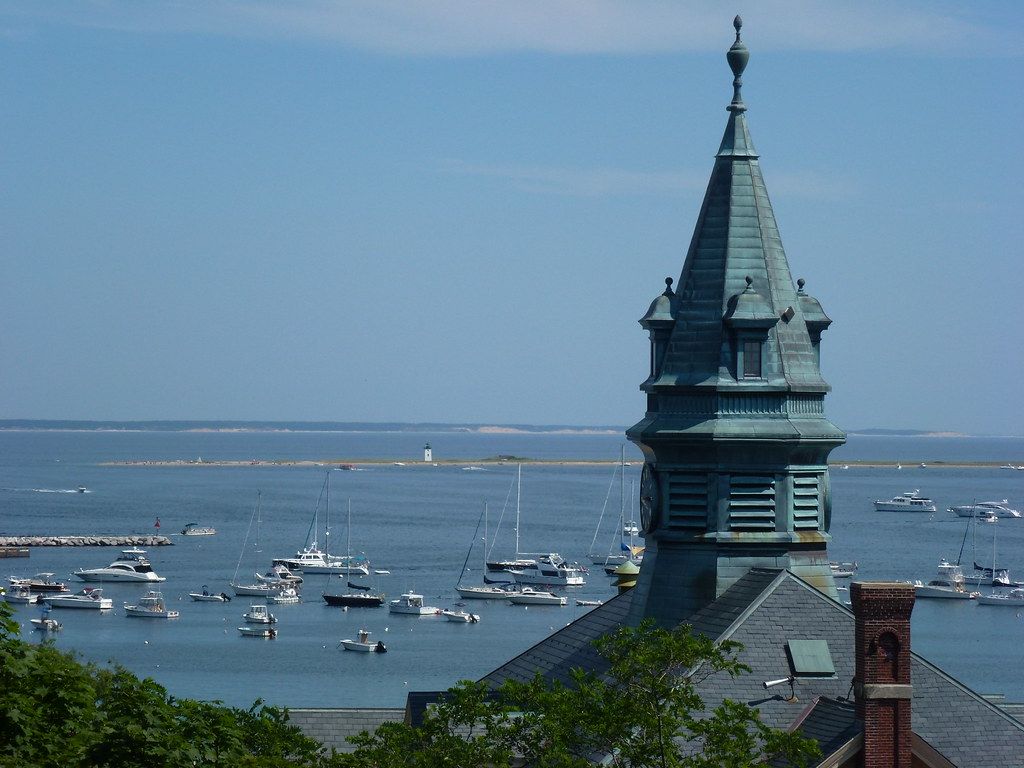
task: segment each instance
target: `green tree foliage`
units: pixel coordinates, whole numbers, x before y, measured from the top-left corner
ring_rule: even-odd
[[[507,681],[496,691],[484,683],[461,682],[426,712],[420,728],[394,722],[352,739],[357,748],[355,754],[338,757],[339,764],[356,768],[425,768],[429,766],[507,766],[524,764],[541,768],[583,768],[604,757],[610,765],[633,768],[755,768],[777,758],[799,767],[820,753],[815,742],[765,726],[754,708],[730,700],[707,712],[697,690],[701,681],[713,674],[739,675],[750,670],[738,660],[739,644],[728,641],[717,645],[705,637],[692,635],[688,626],[669,631],[647,622],[636,628],[622,628],[595,643],[603,664],[601,672],[574,670],[570,686],[548,681],[539,676],[528,682]]]
[[[334,763],[319,744],[288,724],[286,712],[257,702],[248,710],[170,697],[162,686],[150,679],[141,680],[123,668],[108,669],[82,664],[48,644],[32,645],[19,640],[9,605],[0,601],[0,768],[328,768]]]

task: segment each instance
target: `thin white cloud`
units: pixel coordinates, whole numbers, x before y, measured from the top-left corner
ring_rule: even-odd
[[[738,0],[728,9],[718,0],[481,0],[147,0],[50,0],[30,3],[0,0],[0,13],[28,24],[36,21],[148,33],[179,33],[320,41],[393,55],[471,56],[530,51],[558,54],[651,54],[720,49],[730,38],[728,22],[735,7],[745,18],[748,39],[760,50],[779,49],[850,51],[891,49],[922,54],[959,54],[1021,55],[1020,14],[1011,14],[998,27],[984,21],[973,4],[914,0],[897,5],[886,0]]]
[[[641,171],[613,168],[577,168],[508,164],[475,164],[449,158],[438,166],[443,173],[494,179],[527,193],[590,197],[629,196],[675,192],[704,192],[710,169],[699,171]],[[856,186],[848,180],[811,171],[774,175],[769,183],[771,192],[786,196],[833,200],[848,197],[856,193]]]

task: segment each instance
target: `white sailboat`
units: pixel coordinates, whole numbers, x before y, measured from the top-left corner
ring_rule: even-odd
[[[242,561],[245,555],[249,537],[255,521],[257,525],[256,541],[253,548],[259,553],[259,526],[258,522],[261,518],[261,491],[257,491],[257,501],[250,519],[234,574],[230,584],[236,596],[263,597],[277,594],[290,585],[286,582],[268,582],[259,580],[245,584],[239,583],[238,574]]]
[[[522,557],[520,553],[521,475],[522,467],[520,463],[517,467],[516,484],[516,512],[515,535],[515,558],[511,560],[486,560],[486,569],[491,572],[534,569],[538,566],[536,560]],[[501,516],[500,516],[494,539],[497,540],[497,528],[500,528]],[[491,547],[493,548],[493,541]],[[502,517],[504,512],[503,508]]]
[[[467,569],[470,556],[480,528],[481,519],[484,523],[485,533],[483,540],[485,545],[487,540],[486,534],[487,504],[485,501],[483,510],[472,539],[455,589],[463,599],[504,599],[517,591],[513,583],[505,581],[493,581],[486,576],[487,566],[485,550],[482,560],[484,585],[468,586],[461,584]]]
[[[633,538],[639,534],[639,528],[632,517],[628,522],[625,517],[625,498],[624,485],[626,461],[624,456],[625,446],[620,448],[620,461],[613,473],[594,535],[588,556],[593,565],[600,565],[606,569],[613,569],[631,559],[639,563],[641,556]],[[600,531],[610,495],[616,476],[618,476],[620,491],[620,511],[618,519],[618,529],[613,535],[608,551],[602,554],[595,551],[595,544]],[[630,505],[632,515],[634,488],[631,480]]]

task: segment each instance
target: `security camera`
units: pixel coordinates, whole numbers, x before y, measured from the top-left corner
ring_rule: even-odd
[[[764,682],[763,685],[766,690],[772,687],[784,684],[792,684],[794,677],[786,677],[788,678],[783,678]]]

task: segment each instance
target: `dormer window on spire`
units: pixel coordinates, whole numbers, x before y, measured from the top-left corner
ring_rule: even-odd
[[[755,340],[744,340],[742,344],[741,355],[741,360],[738,361],[737,370],[737,377],[746,380],[763,378],[762,373],[762,342]]]

